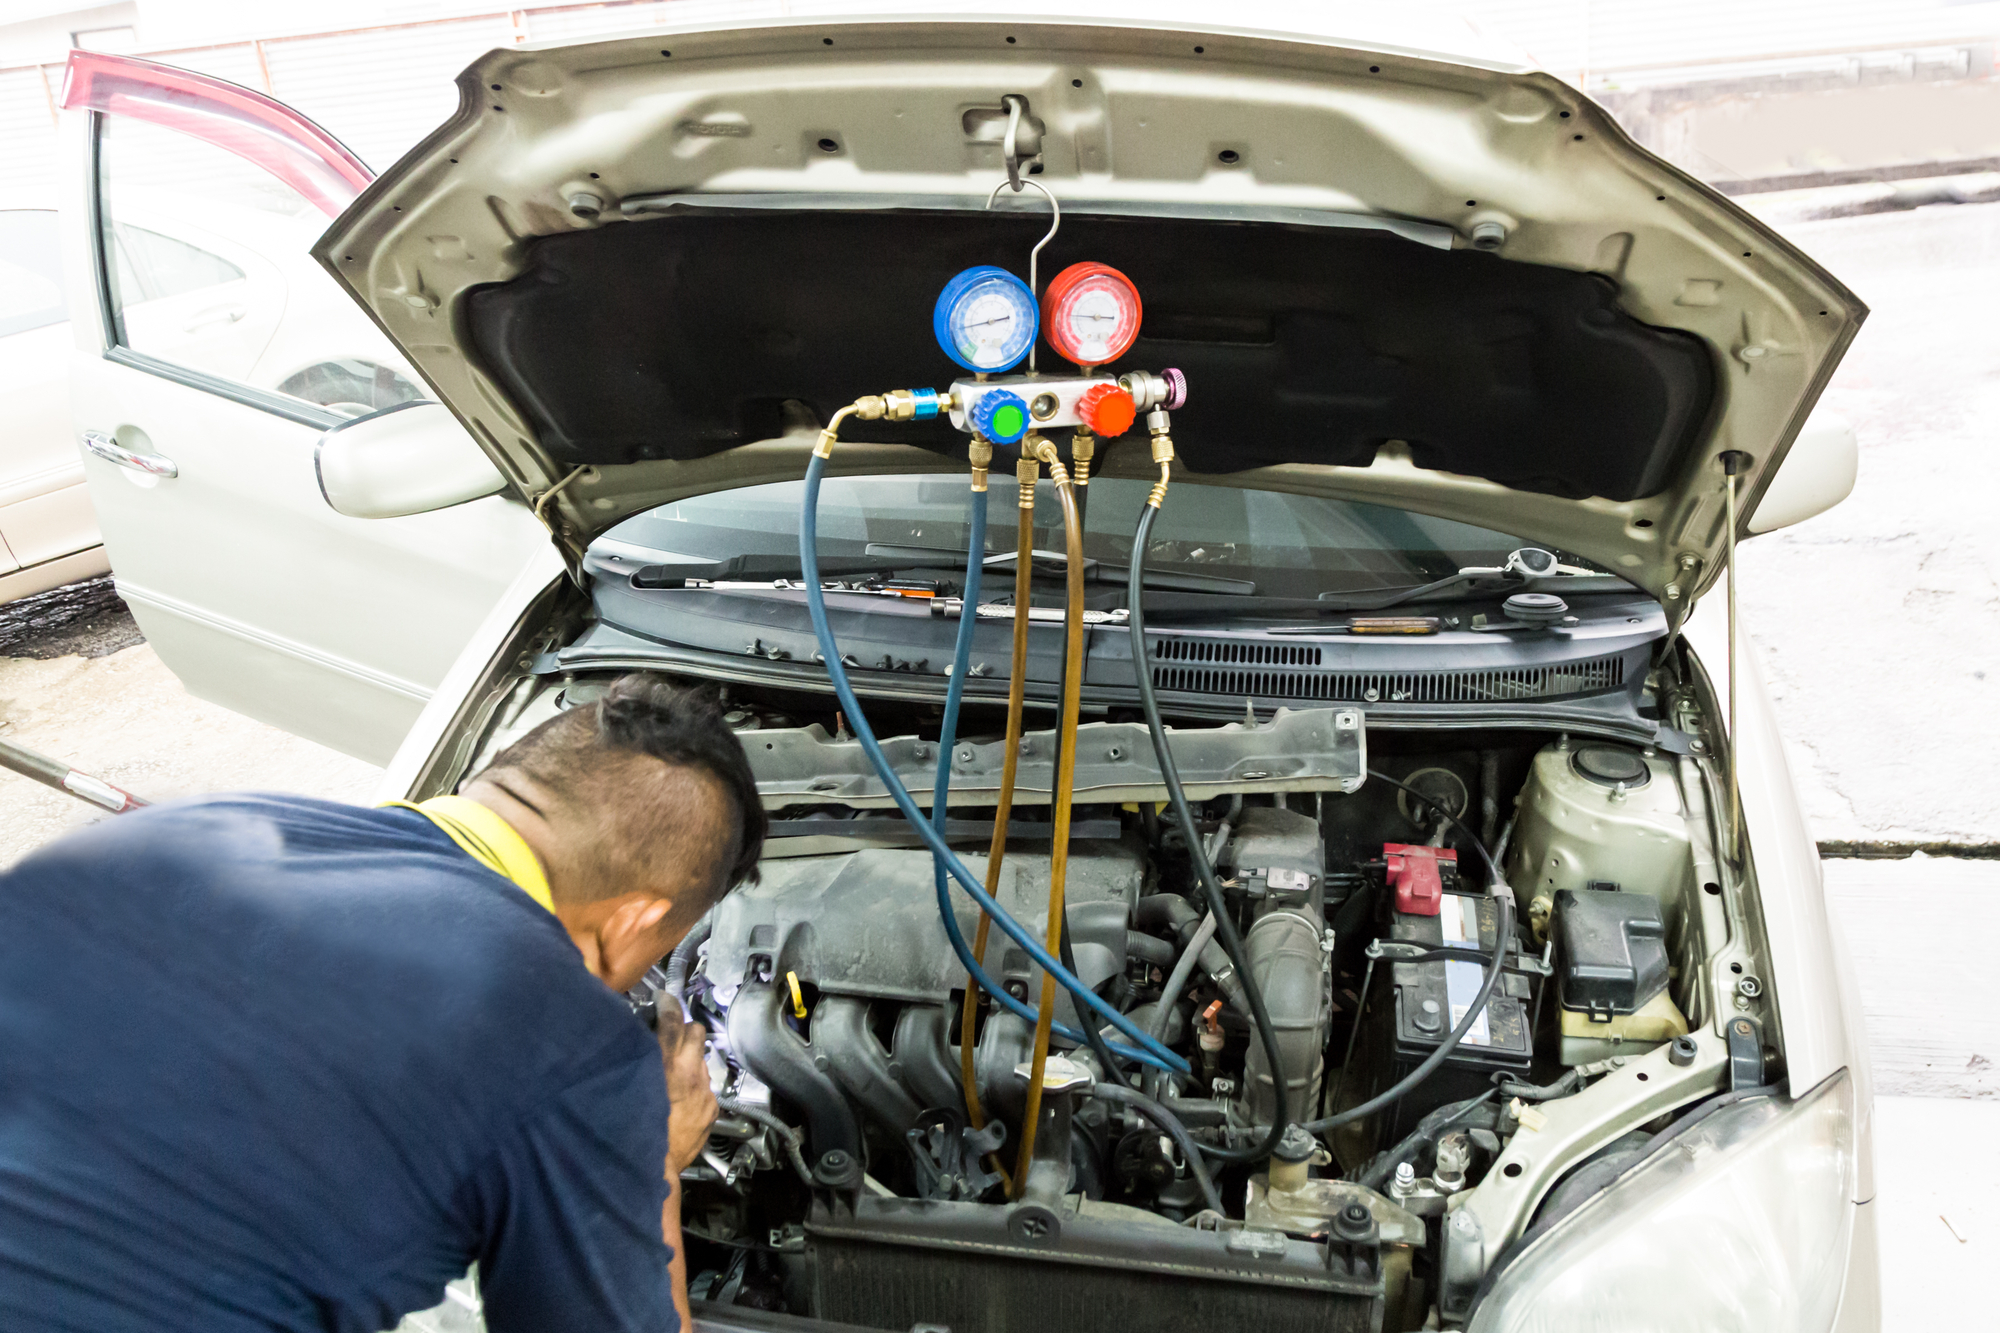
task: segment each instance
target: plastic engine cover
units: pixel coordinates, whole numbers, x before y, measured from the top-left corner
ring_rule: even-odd
[[[718,904],[704,970],[724,1004],[733,997],[752,955],[770,955],[779,977],[789,972],[823,992],[942,1005],[966,978],[940,921],[931,853],[925,850],[871,849],[847,854],[763,861],[758,883],[739,888]],[[1088,984],[1099,985],[1124,967],[1126,923],[1144,879],[1144,863],[1137,849],[1119,842],[1078,843],[1071,851],[1065,896],[1077,971]],[[1046,852],[1008,852],[995,898],[1038,939],[1046,927],[1050,858]],[[986,954],[988,970],[998,979],[1023,979],[1030,994],[1038,993],[1041,971],[996,929]],[[951,895],[959,926],[969,941],[976,929],[980,911],[955,884]],[[1069,998],[1059,992],[1059,1020],[1075,1021]],[[973,874],[984,877],[985,856],[964,857]]]

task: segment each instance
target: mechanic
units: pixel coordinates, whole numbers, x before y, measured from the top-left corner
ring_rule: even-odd
[[[715,1116],[699,1028],[665,1011],[651,1034],[623,998],[732,885],[753,876],[766,825],[746,756],[713,702],[649,676],[624,676],[605,695],[534,728],[452,797],[372,810],[283,795],[214,796],[149,808],[69,835],[0,875],[0,1329],[376,1332],[429,1305],[475,1261],[489,1329],[664,1333],[689,1326],[677,1183]]]

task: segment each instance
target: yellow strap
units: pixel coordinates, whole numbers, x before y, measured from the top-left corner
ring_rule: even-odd
[[[383,807],[405,808],[420,813],[447,834],[459,847],[484,866],[516,884],[544,909],[555,914],[552,895],[543,869],[524,838],[496,812],[474,800],[448,794],[417,803],[398,800],[383,803]]]

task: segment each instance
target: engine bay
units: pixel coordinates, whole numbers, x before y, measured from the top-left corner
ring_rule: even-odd
[[[1700,755],[1534,730],[1372,731],[1360,709],[1304,709],[1174,729],[1200,831],[1276,1034],[1291,1123],[1274,1151],[1255,1155],[1273,1120],[1275,1079],[1236,969],[1217,943],[1187,849],[1126,722],[1079,728],[1079,799],[1071,821],[1061,958],[1095,992],[1187,1060],[1187,1073],[1104,1063],[1091,1043],[1052,1037],[1027,1188],[1009,1198],[1032,1061],[1033,1026],[974,989],[968,1031],[967,977],[942,924],[934,859],[840,756],[853,742],[825,696],[724,686],[725,704],[760,781],[772,827],[757,881],[733,891],[647,980],[711,1031],[710,1074],[724,1111],[683,1192],[695,1298],[874,1328],[1096,1328],[1108,1301],[1171,1327],[1252,1318],[1305,1328],[1416,1329],[1462,1318],[1497,1255],[1453,1240],[1455,1220],[1518,1233],[1565,1204],[1562,1181],[1639,1148],[1683,1104],[1719,1087],[1770,1082],[1777,1038],[1769,1005],[1745,1005],[1761,969],[1753,900],[1721,890],[1716,769]],[[1050,899],[1051,793],[1027,775],[1053,731],[1029,731],[994,897],[1016,919],[1038,922]],[[967,712],[946,833],[981,875],[996,812],[977,774],[999,747],[1000,709]],[[489,755],[558,710],[590,703],[611,675],[525,679],[481,747]],[[913,787],[937,750],[935,706],[875,709]],[[1438,1052],[1498,958],[1498,976],[1480,1022],[1413,1088],[1373,1111],[1368,1104]],[[996,982],[1018,999],[1040,991],[1043,969],[997,934],[984,957]],[[1508,1173],[1557,1127],[1569,1141],[1532,1196]],[[1519,916],[1502,912],[1483,881],[1482,846],[1520,898]],[[1085,757],[1115,767],[1126,746],[1140,752],[1118,783],[1084,781]],[[1753,1019],[1747,1042],[1715,1040],[1719,1008]],[[1076,1000],[1058,990],[1056,1025],[1083,1028]],[[952,893],[957,928],[972,936],[981,911]],[[801,751],[813,755],[822,790],[799,780]],[[1270,757],[1312,753],[1279,777]]]
[[[525,657],[483,741],[486,756],[563,709],[590,706],[619,669],[644,666],[720,692],[770,821],[757,878],[726,895],[630,998],[650,1021],[699,1020],[721,1116],[681,1187],[693,1299],[854,1327],[1083,1333],[1117,1314],[1150,1327],[1398,1330],[1462,1326],[1521,1245],[1651,1153],[1687,1106],[1775,1081],[1776,1017],[1713,697],[1657,605],[1616,574],[1531,546],[1429,569],[1397,557],[1369,587],[1370,563],[1418,544],[1400,511],[1358,525],[1274,504],[1240,532],[1327,555],[1285,580],[1286,555],[1193,569],[1228,541],[1209,487],[1176,485],[1173,419],[1192,393],[1181,369],[1105,371],[1138,344],[1142,302],[1131,278],[1091,259],[1040,282],[1037,244],[1026,277],[978,263],[947,281],[932,312],[937,348],[965,372],[947,385],[869,393],[827,414],[795,403],[819,428],[800,485],[710,510],[707,555],[683,551],[691,510],[663,511],[660,546],[614,545],[582,559],[591,607]],[[968,478],[920,478],[875,530],[836,500],[822,564],[821,503],[843,427],[964,440]],[[1086,555],[1089,483],[1098,452],[1141,422],[1157,481],[1097,487],[1099,509],[1133,525],[1123,565]],[[759,505],[795,505],[797,558],[740,547]],[[988,543],[993,503],[1016,518],[1012,552]],[[1011,564],[1012,595],[981,595],[985,569]],[[989,493],[994,466],[1012,464],[1018,498]],[[1074,369],[1040,373],[1038,336]],[[1045,483],[1060,519],[1036,528]],[[950,521],[924,496],[956,490]]]

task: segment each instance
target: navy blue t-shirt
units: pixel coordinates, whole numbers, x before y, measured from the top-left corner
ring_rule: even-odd
[[[374,1333],[442,1299],[442,1287],[476,1260],[492,1330],[672,1333],[677,1327],[662,1226],[668,1107],[658,1045],[617,996],[590,973],[558,921],[511,882],[479,865],[418,813],[253,794],[202,799],[125,814],[60,840],[0,876],[0,1328],[87,1333],[308,1330]]]

